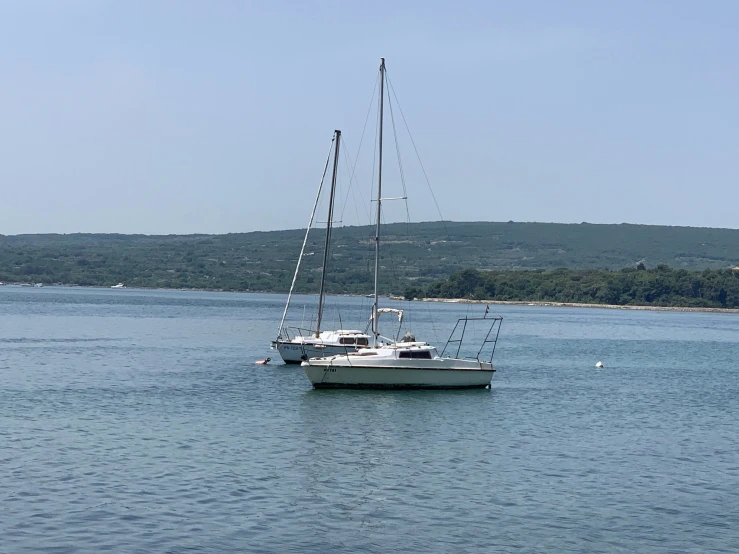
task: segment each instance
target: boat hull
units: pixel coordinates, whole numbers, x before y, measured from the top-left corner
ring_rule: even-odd
[[[457,389],[490,387],[495,369],[467,369],[445,368],[433,369],[414,367],[393,368],[364,366],[340,366],[324,364],[316,364],[312,361],[301,364],[303,370],[315,389],[335,388],[356,389]]]
[[[280,341],[276,341],[275,346],[284,362],[288,364],[299,364],[305,360],[310,358],[331,356],[338,355],[345,355],[355,351],[354,347],[348,347],[337,345],[324,345],[304,344]]]

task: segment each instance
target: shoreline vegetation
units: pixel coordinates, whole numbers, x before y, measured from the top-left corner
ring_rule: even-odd
[[[448,279],[431,284],[425,288],[407,287],[404,297],[408,299],[442,300],[456,299],[460,301],[487,303],[506,303],[590,307],[608,307],[624,309],[659,309],[707,311],[739,310],[739,268],[697,271],[674,269],[662,264],[648,270],[641,262],[636,268],[625,268],[619,271],[603,270],[574,270],[568,269],[521,271],[481,271],[467,268],[454,274]]]
[[[465,304],[502,305],[541,307],[565,307],[649,311],[695,312],[739,314],[739,308],[702,307],[643,305],[625,305],[590,303],[564,302],[525,300],[503,300],[456,298],[416,298],[410,299],[404,296],[388,295],[382,296],[397,301],[408,301]],[[149,287],[126,287],[114,290],[177,291],[186,292],[220,292],[262,294],[288,294],[284,291],[262,291],[195,288]],[[73,284],[60,284],[44,284],[43,287],[70,288],[112,289],[108,286],[92,286]],[[34,286],[27,283],[11,283],[2,283],[3,286],[30,288]],[[332,294],[332,296],[363,297],[367,295],[346,294]]]

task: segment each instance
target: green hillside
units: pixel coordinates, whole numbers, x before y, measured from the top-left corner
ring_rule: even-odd
[[[678,269],[696,270],[725,268],[739,264],[739,230],[638,225],[556,224],[547,223],[434,222],[411,224],[390,224],[383,228],[381,285],[384,292],[402,293],[409,284],[423,286],[445,278],[462,268],[491,269],[605,268],[618,269],[643,262],[649,268],[663,263]],[[220,235],[173,235],[161,236],[94,234],[0,236],[0,281],[108,285],[122,282],[129,286],[285,291],[289,285],[305,231],[291,230]],[[369,293],[373,263],[372,229],[368,227],[335,228],[328,276],[330,292]],[[317,289],[323,245],[323,230],[312,231],[298,289],[305,291]]]

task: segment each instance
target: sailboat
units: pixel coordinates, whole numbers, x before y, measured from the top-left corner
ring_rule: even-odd
[[[322,330],[325,299],[325,283],[329,259],[338,166],[341,138],[341,130],[335,130],[333,140],[333,165],[326,232],[319,295],[317,320],[315,329],[290,328],[285,326],[285,321],[307,242],[308,236],[313,223],[330,157],[326,160],[326,164],[312,212],[296,267],[277,337],[272,343],[272,347],[277,350],[285,363],[296,364],[313,357],[321,357],[354,352],[359,348],[369,346],[370,337],[366,333],[353,329]]]
[[[408,334],[399,341],[386,338],[380,334],[379,319],[380,314],[395,310],[379,307],[378,282],[380,266],[380,240],[382,205],[382,160],[383,110],[386,75],[385,61],[382,57],[380,67],[379,96],[378,173],[376,205],[374,292],[371,321],[372,327],[372,346],[343,354],[312,357],[302,362],[301,366],[314,388],[442,389],[490,387],[495,370],[492,361],[502,319],[498,317],[486,318],[468,318],[459,319],[442,352],[427,342],[417,341],[413,335]],[[469,322],[482,320],[489,326],[482,345],[475,356],[459,358],[459,353]],[[482,350],[492,342],[492,348],[489,359],[481,359]],[[452,351],[456,343],[457,347],[454,356],[445,354]]]

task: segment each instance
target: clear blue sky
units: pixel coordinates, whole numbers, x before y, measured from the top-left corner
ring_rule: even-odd
[[[358,144],[380,56],[386,56],[389,72],[446,220],[463,220],[650,223],[738,228],[739,220],[739,1],[634,1],[324,2],[28,0],[0,0],[0,234],[46,232],[215,233],[304,227],[333,129],[342,128],[351,152]],[[439,219],[421,179],[409,174],[412,221]],[[406,147],[402,157],[410,166],[415,154]]]

